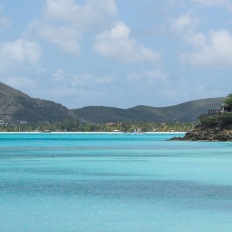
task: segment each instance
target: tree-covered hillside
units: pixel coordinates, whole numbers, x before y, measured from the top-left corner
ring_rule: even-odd
[[[161,123],[165,122],[169,123],[178,122],[197,122],[200,114],[207,113],[208,109],[218,108],[223,101],[224,98],[214,98],[197,100],[184,103],[173,106],[165,107],[138,106],[127,109],[123,109],[112,107],[92,106],[71,110],[60,104],[50,101],[32,98],[29,96],[2,83],[0,83],[0,120],[8,122],[23,120],[34,123],[47,122],[78,121],[81,123],[97,123],[120,122],[150,122]]]
[[[137,121],[141,121],[145,122],[148,121],[160,123],[163,122],[194,122],[198,121],[199,115],[206,113],[210,109],[219,108],[225,98],[213,98],[191,101],[173,106],[165,107],[160,107],[138,106],[127,109],[122,109],[118,108],[98,106],[86,107],[78,109],[72,110],[76,116],[86,120],[86,121],[94,123],[119,122]]]
[[[181,140],[185,140],[202,141],[206,140],[209,141],[232,141],[232,94],[229,94],[227,98],[224,101],[221,109],[208,111],[210,112],[208,114],[200,115],[200,124],[199,124],[192,130],[187,133],[186,134]],[[175,139],[181,139],[179,138],[172,138]]]
[[[55,103],[51,101],[44,100],[32,98],[29,96],[2,83],[0,83],[0,119],[6,121],[24,120],[32,122],[42,122],[61,121],[67,119],[76,119],[76,116],[68,109],[60,104]]]

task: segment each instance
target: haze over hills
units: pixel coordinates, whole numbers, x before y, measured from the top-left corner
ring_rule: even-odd
[[[208,109],[218,109],[224,98],[213,98],[191,101],[173,106],[163,107],[138,106],[127,109],[122,109],[113,107],[93,106],[86,107],[71,110],[60,104],[50,101],[33,98],[0,82],[0,119],[8,121],[24,120],[32,122],[49,122],[69,120],[79,120],[83,122],[98,123],[116,122],[135,121],[167,122],[196,122],[200,114],[207,113]]]

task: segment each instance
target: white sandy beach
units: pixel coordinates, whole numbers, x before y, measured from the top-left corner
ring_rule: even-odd
[[[0,132],[0,134],[133,134],[137,135],[137,133],[131,132]],[[184,134],[187,132],[142,132],[144,133],[139,133],[140,135],[143,134],[174,134],[172,135],[179,134]]]

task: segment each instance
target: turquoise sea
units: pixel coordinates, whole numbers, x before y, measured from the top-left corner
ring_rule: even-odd
[[[52,134],[26,134],[0,134],[0,232],[232,232],[232,143],[222,142],[198,142],[166,141],[174,135],[171,134]]]

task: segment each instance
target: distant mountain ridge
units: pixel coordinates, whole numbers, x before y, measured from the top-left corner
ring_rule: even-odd
[[[93,106],[85,107],[78,109],[73,110],[75,115],[84,119],[90,122],[99,123],[108,122],[112,122],[137,121],[143,121],[160,122],[158,123],[167,122],[194,122],[198,121],[199,115],[207,113],[208,109],[218,109],[222,103],[225,97],[220,97],[218,98],[212,98],[196,100],[187,102],[172,106],[164,107],[137,106],[127,109],[122,109],[113,107]]]
[[[113,107],[95,106],[90,106],[71,110],[60,104],[51,101],[38,99],[39,98],[33,98],[19,91],[0,82],[0,120],[13,121],[20,120],[24,120],[32,122],[49,122],[69,120],[80,120],[81,122],[98,123],[116,122],[135,121],[167,122],[197,122],[200,114],[207,113],[208,109],[217,109],[223,101],[224,97],[195,100],[172,106],[164,107],[137,106],[127,109],[122,109]]]

